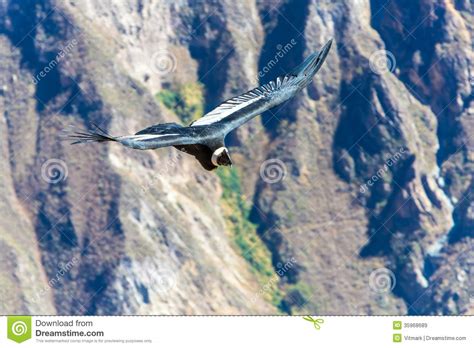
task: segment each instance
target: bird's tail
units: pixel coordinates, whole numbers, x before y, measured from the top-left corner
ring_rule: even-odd
[[[73,142],[70,144],[78,144],[96,142],[117,141],[117,138],[112,136],[96,124],[92,123],[91,125],[96,129],[93,131],[85,131],[81,132],[77,131],[70,132],[72,133],[67,134],[66,138]]]

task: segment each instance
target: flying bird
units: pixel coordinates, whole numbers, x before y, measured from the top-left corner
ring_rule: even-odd
[[[167,123],[154,125],[140,131],[133,135],[121,136],[112,136],[95,124],[95,131],[76,132],[68,137],[75,142],[71,144],[97,142],[118,142],[127,147],[143,150],[154,149],[172,146],[195,157],[206,170],[212,170],[220,166],[231,166],[232,162],[224,140],[228,133],[260,114],[290,99],[309,84],[324,62],[331,48],[332,40],[329,40],[319,52],[313,53],[301,64],[290,73],[280,76],[275,80],[227,100],[188,126],[183,126],[176,123]]]

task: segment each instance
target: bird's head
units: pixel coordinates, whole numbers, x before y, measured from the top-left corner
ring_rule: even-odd
[[[230,159],[229,153],[226,147],[221,147],[214,151],[211,158],[211,162],[216,166],[231,166],[232,164],[231,157]]]
[[[328,54],[332,44],[332,39],[327,42],[319,52],[315,52],[305,59],[304,62],[294,69],[292,73],[295,77],[295,82],[299,89],[303,88],[310,84],[312,80],[314,75],[318,72],[325,60]]]

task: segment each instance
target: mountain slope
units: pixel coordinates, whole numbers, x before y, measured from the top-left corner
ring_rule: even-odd
[[[21,1],[10,0],[0,5],[0,88],[2,174],[0,215],[8,217],[0,222],[0,244],[3,259],[0,275],[8,286],[1,292],[0,313],[85,314],[255,314],[316,312],[324,314],[472,314],[473,240],[472,187],[473,40],[472,5],[465,1],[344,1],[180,1]],[[235,170],[206,173],[190,158],[173,149],[140,152],[113,145],[72,146],[60,140],[62,131],[70,126],[85,128],[91,121],[99,124],[115,135],[129,134],[152,124],[187,120],[202,108],[208,111],[221,101],[289,70],[331,37],[336,41],[326,62],[308,89],[286,104],[261,116],[228,136]]]

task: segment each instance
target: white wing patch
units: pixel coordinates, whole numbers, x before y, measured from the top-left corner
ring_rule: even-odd
[[[218,122],[240,110],[268,96],[272,92],[277,90],[294,77],[290,75],[286,75],[279,77],[275,80],[247,92],[239,96],[234,97],[224,102],[201,118],[193,122],[190,126],[199,126],[212,124]]]
[[[125,136],[121,138],[123,139],[127,139],[140,141],[141,140],[148,140],[161,138],[171,136],[178,136],[181,134],[139,134],[141,135],[137,135]]]

